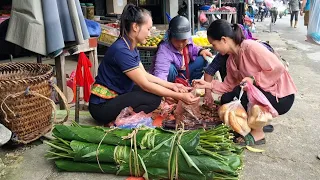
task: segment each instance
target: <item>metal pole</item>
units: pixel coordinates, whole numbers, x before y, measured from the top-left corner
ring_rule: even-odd
[[[191,15],[191,0],[188,0],[188,19],[190,23],[192,22]]]
[[[219,0],[219,8],[221,8],[221,0]]]
[[[195,30],[194,17],[195,16],[194,11],[194,0],[191,0],[191,17],[192,21],[191,21],[192,35],[196,34],[195,33]]]

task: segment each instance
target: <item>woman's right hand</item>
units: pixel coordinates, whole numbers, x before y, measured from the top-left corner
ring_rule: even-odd
[[[190,105],[196,103],[199,99],[201,97],[197,97],[191,93],[181,93],[180,96],[181,96],[180,100],[184,102],[185,104]]]
[[[209,106],[213,104],[213,99],[211,91],[210,92],[208,91],[207,90],[204,96],[204,104]]]
[[[206,80],[200,79],[196,79],[198,80],[194,80],[192,81],[192,85],[194,88],[201,89],[211,89],[211,83],[204,81]]]

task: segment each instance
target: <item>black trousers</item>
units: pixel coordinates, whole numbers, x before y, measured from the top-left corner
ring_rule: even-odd
[[[297,20],[298,22],[298,19],[299,11],[292,11],[291,14],[291,20],[292,22],[294,18],[296,22]]]
[[[258,88],[266,97],[272,105],[277,111],[279,115],[281,115],[287,113],[291,108],[293,104],[294,100],[294,94],[292,94],[282,98],[279,98],[277,103],[276,97],[271,94],[271,93],[263,91],[262,89],[258,87]],[[221,98],[221,104],[225,104],[230,102],[233,101],[234,97],[237,97],[238,99],[241,90],[240,86],[238,86],[234,88],[233,91],[223,94]],[[247,95],[244,91],[244,93],[241,99],[241,103],[245,110],[246,109],[247,111],[248,100]]]
[[[142,111],[146,113],[149,113],[157,109],[161,102],[162,98],[156,95],[143,91],[140,87],[136,86],[134,86],[133,91],[116,97],[107,101],[106,103],[98,104],[89,103],[89,111],[91,115],[94,119],[100,123],[105,124],[106,124],[115,120],[118,115],[120,114],[121,110],[127,107],[132,107],[135,112],[137,113]]]

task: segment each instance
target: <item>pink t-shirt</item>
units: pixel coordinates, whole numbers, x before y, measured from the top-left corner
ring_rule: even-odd
[[[291,77],[287,71],[284,66],[275,54],[271,52],[260,43],[252,40],[244,40],[241,44],[238,56],[230,55],[227,61],[227,75],[222,83],[217,81],[212,81],[212,91],[218,93],[223,94],[231,91],[238,85],[239,85],[243,78],[253,76],[255,79],[256,85],[265,91],[270,93],[278,98],[281,98],[296,93],[297,91],[296,87]],[[235,62],[238,62],[238,67],[237,65]]]

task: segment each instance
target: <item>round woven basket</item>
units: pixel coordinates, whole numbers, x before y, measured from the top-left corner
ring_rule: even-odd
[[[6,63],[0,64],[0,101],[1,105],[0,116],[2,123],[12,131],[16,136],[17,141],[21,143],[28,143],[37,139],[52,129],[52,125],[51,120],[53,108],[52,102],[50,99],[52,88],[50,85],[50,80],[53,75],[53,69],[50,65],[33,63],[23,63],[18,62],[14,63]]]

